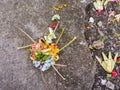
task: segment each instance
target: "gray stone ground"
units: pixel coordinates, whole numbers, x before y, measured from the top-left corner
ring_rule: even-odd
[[[61,21],[60,28],[65,27],[65,32],[59,44],[60,47],[70,40],[75,36],[77,36],[77,40],[63,51],[60,54],[60,60],[57,62],[68,65],[69,66],[65,68],[61,67],[57,67],[60,73],[64,75],[65,78],[66,76],[66,81],[63,81],[56,73],[52,67],[48,71],[44,72],[45,77],[49,84],[52,86],[53,90],[91,90],[92,85],[94,81],[94,76],[95,66],[92,59],[90,55],[90,51],[87,49],[87,45],[84,36],[84,32],[83,21],[84,21],[82,9],[80,8],[84,8],[86,4],[87,3],[83,2],[87,0],[0,0],[0,90],[47,90],[47,89],[41,77],[40,71],[34,68],[29,58],[29,52],[27,49],[17,50],[17,46],[22,46],[27,45],[32,43],[26,36],[13,26],[17,25],[22,28],[30,35],[35,39],[37,39],[43,36],[46,31],[47,33],[47,26],[50,24],[52,15],[56,14],[54,13],[59,13],[61,17]],[[68,7],[63,9],[59,11],[55,11],[54,12],[53,7],[64,3],[66,2],[68,5]]]

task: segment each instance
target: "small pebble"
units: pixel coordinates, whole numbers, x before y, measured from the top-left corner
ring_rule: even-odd
[[[112,82],[108,81],[106,84],[106,87],[110,89],[114,90],[115,86]]]
[[[89,18],[89,22],[94,23],[94,19],[95,18],[91,17]]]
[[[105,36],[103,32],[102,31],[98,29],[98,34],[99,32],[100,36]]]
[[[101,79],[101,84],[104,85],[106,84],[107,80],[105,79]]]
[[[120,90],[120,87],[116,85],[116,90]]]
[[[104,26],[103,25],[102,21],[100,21],[96,24],[100,27]]]

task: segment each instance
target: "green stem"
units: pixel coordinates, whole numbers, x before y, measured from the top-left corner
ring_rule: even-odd
[[[78,38],[76,37],[75,36],[72,40],[62,47],[59,51],[61,51],[68,46],[74,41]]]
[[[42,71],[41,72],[41,76],[43,81],[46,85],[49,90],[53,90],[51,86],[50,87],[50,83],[49,85],[45,78]]]
[[[62,36],[64,31],[64,28],[62,28],[62,31],[59,37],[56,42],[57,45]]]
[[[27,34],[24,30],[17,26],[15,26],[15,27],[25,34],[32,42],[37,42],[31,37],[29,37],[31,36]]]

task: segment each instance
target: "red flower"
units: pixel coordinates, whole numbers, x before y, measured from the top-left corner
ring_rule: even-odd
[[[112,78],[113,78],[117,76],[118,74],[118,73],[115,69],[114,72],[113,70],[111,74]]]
[[[42,68],[44,65],[44,63],[41,63]]]
[[[57,25],[58,24],[52,24],[50,27],[53,29],[55,29]]]
[[[99,15],[103,14],[102,13],[102,10],[97,10],[96,14]]]
[[[54,48],[57,48],[57,44],[53,43],[55,44],[53,44]]]
[[[119,63],[120,63],[120,56],[118,57],[117,58],[116,62]]]
[[[118,58],[117,56],[116,62],[119,63],[120,63],[120,55]],[[112,59],[114,59],[114,56],[112,56]]]

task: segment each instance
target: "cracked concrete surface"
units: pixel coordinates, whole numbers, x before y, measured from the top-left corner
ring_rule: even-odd
[[[16,25],[22,28],[32,37],[36,40],[41,37],[48,31],[47,28],[49,25],[51,21],[51,17],[56,13],[60,14],[61,18],[60,28],[65,27],[65,32],[59,44],[60,48],[61,47],[75,36],[77,36],[77,40],[63,51],[60,54],[60,59],[58,63],[69,65],[65,68],[61,67],[57,67],[60,73],[64,75],[65,78],[66,76],[66,81],[63,81],[51,67],[48,71],[44,72],[45,77],[50,85],[52,86],[53,90],[91,90],[92,85],[94,81],[94,76],[95,66],[91,57],[90,52],[87,48],[87,45],[84,36],[84,22],[83,13],[81,8],[84,8],[87,3],[84,3],[88,0],[33,0],[1,0],[0,3],[0,90],[47,90],[47,89],[44,83],[41,78],[40,71],[34,68],[30,60],[29,56],[29,52],[27,49],[17,50],[17,47],[27,45],[32,43],[26,36],[14,27]],[[59,11],[55,11],[54,12],[53,7],[64,3],[68,4],[67,8],[64,8]],[[59,32],[58,30],[57,35]]]

